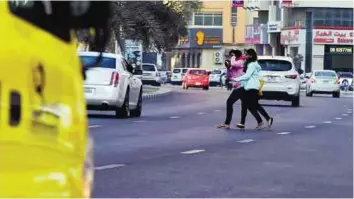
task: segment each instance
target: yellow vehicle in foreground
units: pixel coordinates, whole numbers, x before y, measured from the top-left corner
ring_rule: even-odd
[[[97,4],[84,2],[90,7],[85,14],[73,13],[73,2],[9,1],[0,1],[0,36],[1,40],[0,57],[1,64],[0,69],[0,197],[10,198],[17,197],[47,198],[90,197],[93,178],[92,147],[88,132],[86,106],[83,89],[83,79],[82,66],[76,52],[77,43],[73,30],[91,26],[87,17],[94,15],[98,15]],[[108,8],[107,2],[96,2],[104,13],[103,3]]]

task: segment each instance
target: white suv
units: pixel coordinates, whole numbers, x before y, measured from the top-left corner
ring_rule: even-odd
[[[116,112],[116,117],[123,118],[132,116],[135,117],[140,117],[142,110],[142,81],[135,75],[141,75],[142,70],[134,70],[133,68],[121,55],[109,53],[103,53],[102,59],[98,65],[88,69],[86,73],[87,77],[84,83],[85,94],[87,106],[89,110],[102,110],[106,111],[113,110]],[[80,52],[79,55],[83,64],[85,67],[94,64],[99,54],[98,52]]]
[[[142,66],[143,73],[142,80],[143,84],[146,84],[156,86],[161,86],[161,81],[160,72],[159,72],[157,67],[155,64],[147,63],[143,63]]]
[[[176,85],[182,85],[183,77],[188,70],[188,68],[175,68],[172,72],[171,80],[171,84]]]
[[[292,107],[299,107],[300,103],[300,88],[301,82],[299,73],[303,74],[303,72],[300,68],[299,72],[295,68],[292,60],[290,57],[276,56],[258,56],[258,62],[262,68],[261,74],[261,78],[265,81],[265,83],[262,89],[263,95],[260,99],[292,101]]]

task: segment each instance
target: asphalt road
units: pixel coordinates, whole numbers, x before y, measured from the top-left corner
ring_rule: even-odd
[[[167,197],[285,197],[319,197],[323,198],[336,197],[353,197],[353,99],[350,95],[339,99],[319,95],[309,98],[302,95],[300,108],[291,108],[289,102],[262,101],[266,109],[274,118],[273,128],[269,131],[257,131],[251,130],[257,125],[251,113],[248,115],[245,132],[217,129],[215,126],[223,122],[225,113],[225,101],[229,93],[218,88],[207,91],[192,89],[185,91],[177,87],[172,95],[153,101],[144,102],[143,117],[120,120],[115,119],[108,113],[89,112],[90,131],[95,141],[95,176],[94,197],[104,198],[115,197],[142,197],[146,198]],[[233,127],[239,120],[239,104],[235,104]]]

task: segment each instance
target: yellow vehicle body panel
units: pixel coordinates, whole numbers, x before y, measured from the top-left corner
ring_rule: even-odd
[[[7,1],[0,1],[0,36],[1,40],[0,57],[1,62],[0,73],[0,197],[30,197],[34,198],[45,197],[63,198],[68,197],[88,197],[88,180],[86,174],[92,170],[85,170],[85,161],[90,161],[88,155],[88,135],[86,106],[83,89],[83,81],[81,71],[81,64],[76,52],[77,44],[75,39],[68,43],[12,14],[9,10]],[[10,110],[17,110],[19,106],[20,114],[15,122],[11,124],[13,115]],[[10,97],[14,93],[19,96],[16,102],[12,102]],[[42,86],[43,90],[40,95],[35,88]],[[44,69],[43,74],[39,69],[39,65]]]

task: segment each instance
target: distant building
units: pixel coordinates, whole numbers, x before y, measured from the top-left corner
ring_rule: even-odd
[[[257,12],[261,23],[267,22],[269,45],[271,49],[272,55],[289,55],[293,57],[302,57],[301,68],[308,72],[320,69],[332,69],[338,71],[353,71],[353,41],[354,37],[353,28],[353,1],[338,1],[324,0],[320,1],[314,0],[267,0],[245,0],[245,9],[252,11]]]

